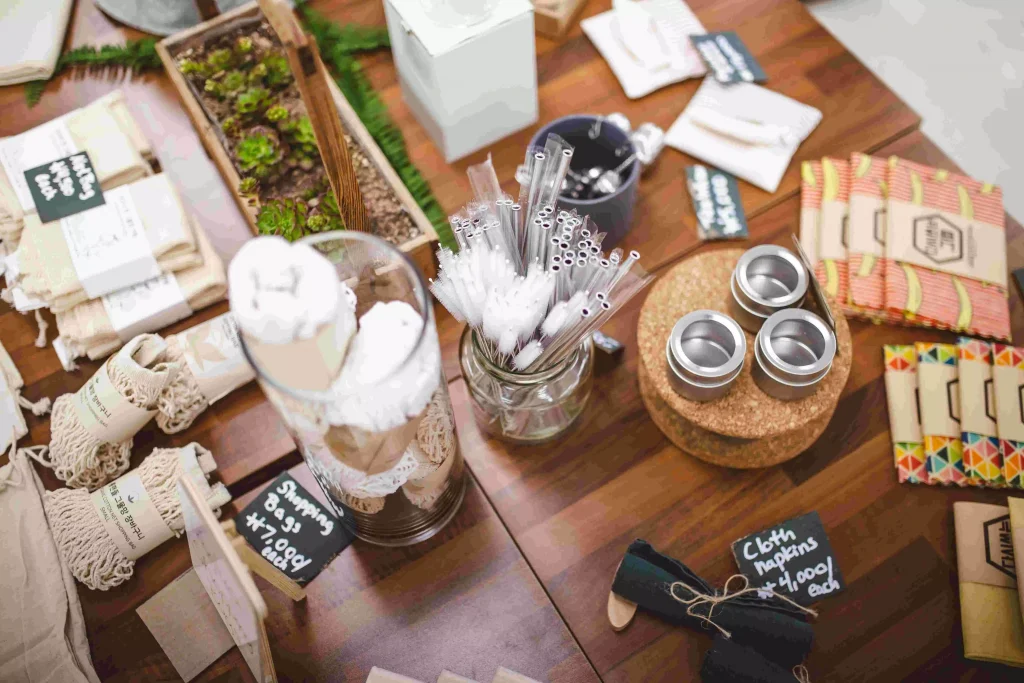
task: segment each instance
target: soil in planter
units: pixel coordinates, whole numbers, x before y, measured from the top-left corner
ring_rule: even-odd
[[[335,199],[326,178],[310,121],[279,41],[267,22],[259,19],[183,49],[174,56],[179,69],[189,83],[212,123],[217,127],[222,142],[242,180],[238,191],[259,204],[257,223],[261,234],[279,234],[292,241],[306,234],[344,228]],[[397,246],[421,235],[421,231],[370,158],[349,135],[345,137],[373,232]]]

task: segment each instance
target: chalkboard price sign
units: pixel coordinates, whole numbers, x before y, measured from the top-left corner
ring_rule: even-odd
[[[287,473],[283,473],[260,493],[235,519],[236,529],[259,554],[290,578],[301,584],[308,583],[339,553],[354,540],[354,536],[340,524],[339,520]]]
[[[792,599],[799,604],[807,605],[839,592],[844,588],[843,580],[818,512],[812,512],[736,541],[731,547],[741,573],[749,579],[751,586],[767,588]]]
[[[79,152],[75,154],[23,171],[40,220],[45,223],[60,219],[105,204],[105,198],[87,152]]]

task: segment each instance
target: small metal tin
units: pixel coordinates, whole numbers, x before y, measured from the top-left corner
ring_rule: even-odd
[[[742,369],[746,351],[746,339],[742,329],[733,319],[719,312],[710,310],[697,310],[680,318],[673,328],[666,346],[666,356],[670,370],[669,377],[676,392],[688,399],[701,402],[713,400],[728,393]]]
[[[796,400],[814,393],[830,371],[836,352],[836,337],[831,328],[817,315],[807,310],[791,308],[773,314],[763,324],[754,342],[755,361],[752,371],[753,380],[765,393],[782,400]]]
[[[731,276],[730,285],[731,290],[730,311],[739,323],[750,332],[756,333],[764,322],[776,311],[801,306],[808,289],[808,274],[802,263],[791,251],[776,245],[761,245],[750,249],[741,256]]]

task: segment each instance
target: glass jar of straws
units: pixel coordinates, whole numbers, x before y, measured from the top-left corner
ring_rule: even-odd
[[[460,363],[472,403],[474,417],[481,428],[490,435],[515,443],[538,443],[556,438],[569,428],[583,412],[591,393],[593,373],[593,344],[589,337],[565,358],[550,368],[536,372],[519,372],[500,367],[491,361],[476,333],[467,327],[460,341]]]

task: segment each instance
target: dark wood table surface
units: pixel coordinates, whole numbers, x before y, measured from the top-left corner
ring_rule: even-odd
[[[551,446],[512,447],[483,438],[472,421],[455,349],[462,328],[438,307],[438,324],[463,453],[473,472],[465,504],[450,526],[432,540],[407,549],[382,549],[357,541],[310,584],[306,604],[295,604],[257,578],[268,607],[271,649],[282,680],[363,680],[372,665],[431,681],[444,668],[487,681],[499,664],[550,681],[693,680],[711,636],[669,626],[643,614],[618,635],[606,624],[605,603],[612,574],[629,540],[641,536],[717,583],[734,572],[730,541],[808,510],[821,513],[849,588],[822,604],[809,666],[814,681],[1012,680],[1015,670],[967,661],[962,656],[951,508],[953,500],[1000,501],[1005,493],[897,485],[888,435],[880,345],[954,338],[941,332],[854,323],[855,363],[835,417],[822,438],[804,454],[781,466],[759,471],[735,471],[709,466],[680,452],[654,427],[640,399],[635,375],[637,300],[604,330],[628,345],[617,365],[600,364],[591,405],[574,431]],[[796,153],[798,160],[861,151],[898,155],[952,169],[953,163],[918,131],[919,118],[820,26],[796,0],[690,0],[708,30],[736,29],[767,71],[770,87],[823,110],[825,120]],[[21,87],[0,88],[0,135],[15,134],[121,87],[161,162],[226,259],[250,234],[164,75],[67,74],[49,85],[38,107],[26,108]],[[183,433],[169,438],[150,425],[137,436],[133,465],[157,446],[198,441],[214,450],[221,478],[237,498],[224,513],[230,516],[279,472],[288,470],[318,493],[277,416],[254,384],[221,401]],[[178,539],[140,559],[133,580],[107,593],[80,590],[95,666],[108,680],[176,680],[176,674],[134,610],[191,565],[186,545]],[[577,24],[561,42],[537,38],[541,122],[575,112],[621,113],[668,128],[696,90],[696,80],[667,87],[640,100],[630,101]],[[623,246],[640,250],[648,267],[661,273],[699,247],[682,169],[695,160],[669,148],[642,183],[633,229]],[[448,211],[470,198],[464,169],[485,153],[448,165],[402,101],[391,56],[385,52],[364,57],[364,67],[407,139],[411,155]],[[77,373],[64,373],[51,349],[35,349],[33,320],[2,307],[0,338],[25,378],[29,399],[75,391],[99,364],[85,362]],[[774,195],[740,182],[753,242],[787,243],[798,222],[798,165],[794,162]],[[114,42],[141,34],[111,22],[87,0],[78,0],[66,46]],[[335,21],[384,24],[380,1],[322,0],[312,4]],[[491,148],[500,177],[508,183],[536,126]],[[252,680],[236,649],[201,674],[198,680]],[[1010,264],[1024,265],[1024,230],[1009,221]],[[49,420],[30,417],[30,444],[49,440]],[[1012,293],[1014,333],[1024,334],[1024,310],[1017,292]],[[167,330],[172,333],[224,311],[223,303]],[[590,0],[583,17],[606,10],[611,0]],[[59,483],[43,471],[48,488]]]

